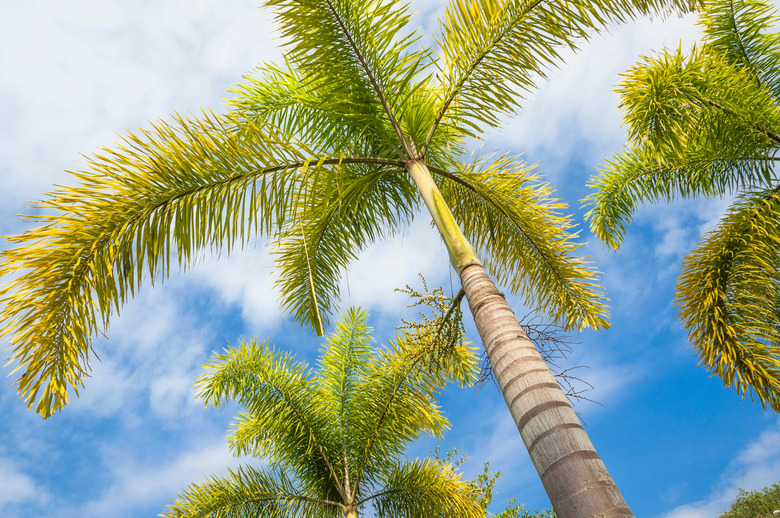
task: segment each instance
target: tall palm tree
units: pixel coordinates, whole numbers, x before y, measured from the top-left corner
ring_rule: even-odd
[[[237,400],[243,408],[228,439],[234,455],[251,455],[267,462],[267,467],[244,466],[187,488],[164,516],[181,517],[334,517],[357,518],[371,504],[377,517],[397,517],[450,516],[484,518],[484,511],[470,482],[461,479],[450,463],[435,459],[402,460],[406,445],[424,433],[440,437],[449,424],[435,403],[435,396],[449,381],[467,385],[476,380],[477,362],[472,348],[463,345],[461,326],[449,326],[449,332],[439,333],[441,317],[396,336],[379,354],[375,354],[365,311],[349,309],[325,344],[317,367],[313,371],[289,355],[254,341],[216,355],[196,384],[200,389],[199,397],[216,406]]]
[[[725,385],[735,388],[738,394],[756,396],[762,404],[780,412],[780,202],[780,182],[774,169],[780,144],[780,36],[776,31],[778,18],[765,0],[717,0],[707,2],[700,19],[704,41],[686,56],[678,49],[644,61],[628,72],[620,90],[630,141],[626,149],[612,158],[590,185],[598,190],[587,199],[592,206],[589,216],[593,231],[611,247],[618,248],[634,211],[645,201],[738,195],[718,224],[684,260],[676,294],[679,315],[703,366],[721,377]]]
[[[20,394],[45,417],[63,406],[88,373],[91,340],[148,276],[153,282],[168,275],[173,264],[186,269],[205,248],[232,250],[259,235],[274,242],[284,308],[322,334],[339,297],[338,282],[343,270],[361,249],[410,222],[422,200],[447,246],[501,391],[558,516],[631,516],[630,512],[563,393],[487,272],[564,328],[607,327],[605,298],[587,261],[577,257],[571,221],[560,213],[565,207],[527,165],[510,156],[468,158],[464,144],[521,107],[522,94],[559,61],[559,49],[572,48],[602,26],[646,13],[687,8],[687,0],[454,0],[446,10],[435,52],[419,44],[420,35],[409,30],[409,9],[395,0],[269,0],[287,52],[283,65],[263,65],[237,87],[232,111],[224,115],[180,116],[125,137],[124,142],[93,156],[86,171],[74,173],[79,185],[54,191],[41,205],[40,226],[12,239],[17,245],[2,254],[2,272],[23,272],[2,290],[4,333],[13,340],[12,359],[23,372],[17,383]]]

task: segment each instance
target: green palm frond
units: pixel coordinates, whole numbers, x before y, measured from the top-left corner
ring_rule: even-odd
[[[656,58],[647,58],[625,74],[618,91],[621,98],[620,107],[625,111],[624,122],[628,127],[630,142],[648,146],[666,155],[676,154],[690,145],[702,146],[707,143],[713,146],[743,147],[742,139],[749,138],[744,147],[751,149],[756,138],[761,138],[765,144],[780,145],[780,118],[775,108],[771,92],[756,83],[749,71],[726,62],[718,55],[703,47],[691,52],[686,58],[679,49],[673,52],[666,51]]]
[[[368,164],[360,167],[346,165],[320,169],[314,172],[308,190],[304,195],[305,202],[299,204],[287,231],[282,237],[275,253],[281,276],[277,282],[281,289],[283,306],[289,310],[298,322],[310,324],[320,336],[337,303],[342,272],[364,247],[411,220],[417,204],[413,185],[405,175],[398,174],[398,166]]]
[[[379,493],[382,502],[412,498],[422,483],[432,483],[419,505],[442,515],[451,509],[446,496],[455,497],[454,506],[466,508],[473,484],[462,482],[449,465],[425,461],[412,470],[400,460],[407,444],[425,433],[440,435],[447,423],[432,398],[449,381],[474,382],[478,363],[472,350],[464,344],[462,325],[444,326],[446,316],[437,305],[433,316],[411,326],[413,333],[401,333],[382,351],[373,350],[365,311],[349,309],[323,347],[319,366],[313,371],[287,354],[277,353],[266,344],[251,343],[215,356],[198,382],[201,398],[216,405],[235,400],[244,407],[228,439],[234,455],[252,455],[265,459],[271,467],[265,470],[243,467],[227,476],[191,486],[171,508],[171,516],[329,516],[370,500]]]
[[[393,459],[402,453],[403,444],[425,433],[439,438],[450,424],[439,412],[432,397],[448,383],[471,384],[476,380],[477,370],[473,349],[463,342],[463,330],[459,327],[441,326],[440,317],[429,321],[428,325],[415,327],[411,332],[402,331],[389,343],[356,388],[362,396],[356,403],[356,413],[365,417],[359,422],[353,423],[352,431],[358,443],[362,445],[362,463],[354,479],[374,481],[377,475],[385,474],[392,465],[387,465],[387,459]],[[450,332],[453,336],[441,336],[443,328]]]
[[[759,84],[764,85],[773,93],[775,99],[780,99],[780,69],[777,65],[780,60],[780,34],[773,31],[779,20],[774,6],[762,0],[733,0],[726,2],[713,2],[702,14],[700,24],[704,33],[704,40],[709,50],[722,56],[728,63],[745,69]]]
[[[419,36],[411,32],[404,34],[410,19],[408,5],[389,0],[378,0],[367,2],[357,2],[349,0],[327,0],[323,2],[312,0],[266,0],[268,5],[275,7],[282,37],[288,41],[290,59],[298,66],[305,77],[320,78],[333,82],[337,78],[339,94],[334,84],[332,93],[355,104],[356,108],[366,102],[375,114],[375,128],[388,128],[387,138],[398,146],[400,137],[404,155],[410,159],[414,154],[407,144],[397,120],[413,91],[412,80],[422,72],[429,61],[427,50],[411,50]]]
[[[384,490],[371,498],[377,518],[415,518],[420,516],[437,517],[455,516],[465,518],[484,518],[485,512],[475,495],[473,486],[467,481],[462,480],[449,463],[427,459],[403,463],[395,467],[389,475]]]
[[[754,394],[764,407],[769,406],[780,413],[780,350],[778,346],[778,330],[780,326],[780,194],[774,189],[744,195],[699,246],[685,258],[677,294],[680,316],[688,332],[690,341],[700,354],[701,363],[741,395]]]
[[[353,154],[364,156],[392,156],[395,148],[387,142],[387,129],[377,123],[379,107],[364,99],[347,96],[340,90],[344,87],[330,78],[305,76],[302,71],[287,60],[283,66],[267,64],[248,74],[232,91],[239,95],[229,101],[238,115],[251,121],[261,121],[273,125],[286,134],[293,135],[304,141],[317,143],[319,153],[336,155]]]
[[[595,191],[583,201],[592,208],[586,216],[595,235],[613,248],[619,247],[633,214],[643,202],[705,196],[719,196],[745,188],[770,184],[775,181],[774,162],[780,139],[780,119],[766,90],[755,83],[747,73],[710,56],[702,49],[685,58],[679,50],[646,61],[630,71],[621,87],[621,105],[626,111],[625,120],[629,127],[630,147],[612,157],[588,185]]]
[[[343,474],[345,485],[359,493],[362,488],[355,484],[353,474],[360,462],[361,446],[352,432],[354,425],[365,418],[357,408],[356,401],[365,396],[360,389],[360,382],[375,359],[372,344],[371,329],[367,326],[368,314],[360,309],[350,308],[338,323],[333,334],[322,349],[319,364],[316,370],[316,382],[320,400],[319,411],[326,414],[333,437],[333,444],[338,450],[338,471]]]
[[[553,189],[533,173],[533,168],[510,157],[500,157],[491,162],[481,160],[467,166],[461,165],[457,172],[437,171],[442,194],[457,219],[463,223],[463,231],[479,251],[488,269],[499,281],[508,285],[513,293],[522,293],[528,305],[536,305],[560,326],[581,329],[587,326],[602,328],[607,326],[606,296],[597,285],[596,274],[585,260],[573,255],[579,245],[573,240],[576,236],[570,218],[562,215],[560,211],[566,208],[566,204],[553,197]]]
[[[328,340],[322,351],[316,373],[318,388],[324,401],[323,411],[336,410],[331,418],[334,425],[338,423],[339,433],[343,436],[351,422],[349,413],[352,409],[352,398],[361,396],[355,389],[358,378],[369,367],[373,357],[372,337],[367,323],[368,313],[350,307],[336,326],[333,335]]]
[[[455,123],[472,135],[480,134],[487,126],[498,126],[500,114],[514,113],[521,100],[517,93],[532,90],[536,78],[543,78],[547,70],[560,63],[559,51],[564,48],[575,48],[578,43],[610,23],[619,22],[640,15],[671,10],[687,11],[691,7],[687,1],[640,0],[636,1],[616,0],[549,2],[538,0],[453,0],[446,10],[439,41],[442,51],[442,93],[436,108],[436,123],[431,129],[426,142],[432,142],[439,121]]]
[[[71,188],[62,188],[34,207],[44,213],[30,218],[42,225],[10,239],[16,246],[0,254],[0,273],[22,272],[0,291],[0,303],[4,306],[2,334],[10,336],[13,345],[11,361],[17,363],[16,370],[25,369],[17,384],[27,403],[46,417],[68,402],[68,388],[77,389],[88,374],[91,338],[108,326],[109,318],[138,288],[146,276],[153,282],[168,277],[172,266],[187,269],[206,248],[230,250],[244,245],[251,236],[268,234],[283,225],[295,201],[296,173],[311,156],[309,150],[269,127],[251,123],[240,127],[232,117],[207,114],[196,120],[179,116],[172,124],[159,122],[151,130],[128,135],[120,146],[91,157],[88,169],[74,174],[79,184]]]
[[[306,364],[294,362],[290,354],[279,354],[264,343],[241,343],[240,347],[216,355],[196,384],[200,389],[199,397],[217,406],[234,399],[239,402],[248,410],[241,414],[234,430],[229,439],[232,451],[237,455],[249,454],[267,459],[272,465],[285,467],[287,472],[307,481],[327,482],[340,493],[344,494],[336,468],[340,453],[332,449],[333,441],[328,426],[327,412],[319,412],[319,395]]]
[[[354,141],[365,127],[369,128],[374,115],[363,113],[351,106],[346,109],[334,110],[334,96],[328,91],[330,83],[323,80],[306,79],[293,65],[287,62],[282,66],[266,64],[245,75],[242,81],[231,90],[237,97],[229,100],[235,111],[251,121],[262,121],[273,125],[286,134],[299,136],[302,140],[320,143],[320,151],[327,153],[335,153],[342,150],[340,146]]]
[[[341,505],[337,502],[317,498],[300,491],[282,471],[257,469],[249,466],[244,466],[234,470],[229,469],[226,477],[211,477],[206,482],[191,485],[183,492],[179,494],[177,499],[162,516],[181,518],[241,518],[250,516],[260,518],[339,518],[342,514]]]
[[[592,207],[586,216],[596,237],[612,248],[619,248],[625,235],[626,227],[643,203],[662,200],[669,201],[679,198],[712,197],[727,194],[745,186],[761,184],[774,174],[774,150],[758,150],[754,156],[746,156],[742,150],[722,148],[718,153],[698,149],[686,150],[685,154],[664,160],[656,153],[646,148],[632,148],[612,157],[596,176],[587,185],[594,190],[583,202]]]
[[[780,110],[776,109],[780,79],[780,36],[769,29],[779,21],[772,6],[762,0],[713,0],[706,3],[700,22],[704,30],[704,43],[685,57],[680,49],[644,60],[627,73],[619,90],[631,141],[625,150],[611,159],[589,186],[597,190],[584,201],[592,206],[587,217],[596,236],[617,249],[634,212],[643,202],[739,193],[740,197],[713,231],[685,258],[676,296],[680,317],[703,365],[742,395],[756,396],[762,404],[780,412],[780,270],[780,229],[778,225],[778,178],[774,167],[780,143]]]

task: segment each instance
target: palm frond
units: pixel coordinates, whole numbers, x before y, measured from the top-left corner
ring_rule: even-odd
[[[344,478],[346,487],[352,488],[352,472],[359,460],[359,448],[355,443],[351,428],[353,422],[364,417],[355,414],[355,401],[365,396],[358,390],[359,382],[373,359],[372,338],[367,324],[368,314],[360,309],[350,308],[339,321],[333,334],[328,339],[322,350],[315,378],[320,396],[324,402],[319,411],[330,412],[329,418],[331,431],[340,439],[340,449],[338,469]]]
[[[479,251],[488,271],[500,282],[506,284],[513,293],[522,293],[527,304],[549,315],[556,324],[566,328],[607,327],[606,297],[597,283],[596,273],[584,259],[573,256],[579,244],[574,241],[576,237],[571,220],[559,212],[567,206],[553,197],[553,189],[534,175],[531,168],[509,157],[499,157],[491,163],[482,160],[468,166],[460,165],[456,172],[438,171],[437,180],[444,198],[463,227],[463,231]]]
[[[456,516],[466,518],[484,518],[485,512],[475,497],[473,486],[467,481],[462,480],[460,475],[456,474],[450,464],[426,459],[406,462],[396,467],[388,474],[383,491],[372,497],[371,501],[378,518],[414,518],[420,516],[437,517]]]
[[[780,145],[780,119],[770,92],[756,83],[748,70],[730,64],[703,48],[694,51],[686,58],[679,49],[673,52],[666,51],[656,58],[647,58],[627,72],[618,90],[621,98],[620,107],[625,110],[624,122],[628,127],[630,142],[647,146],[667,155],[679,152],[692,144],[700,147],[708,144],[714,149],[720,146],[747,149],[754,147],[757,139],[775,147]]]
[[[200,389],[199,397],[217,406],[231,399],[240,402],[248,411],[241,413],[229,440],[232,451],[237,455],[250,454],[267,459],[272,465],[281,466],[300,480],[334,489],[344,498],[345,493],[336,467],[340,460],[340,445],[330,430],[328,418],[334,411],[319,411],[326,402],[320,399],[316,383],[312,380],[306,364],[294,362],[291,355],[277,353],[265,343],[250,342],[229,350],[224,354],[216,354],[196,384]]]
[[[270,127],[251,123],[240,125],[230,115],[220,116],[206,113],[199,119],[178,116],[173,123],[158,122],[152,129],[126,136],[122,143],[89,159],[88,169],[74,174],[79,185],[55,191],[34,207],[44,215],[29,217],[41,226],[9,239],[17,245],[0,255],[0,274],[23,272],[0,291],[0,303],[4,306],[2,334],[11,336],[13,362],[18,363],[16,370],[26,369],[17,383],[19,392],[35,411],[47,417],[67,403],[69,387],[77,391],[89,371],[91,340],[129,297],[133,296],[146,276],[153,282],[168,277],[172,266],[187,269],[206,248],[231,250],[246,243],[251,236],[273,233],[285,224],[295,199],[296,172],[311,159],[310,150]]]
[[[596,190],[583,201],[592,207],[587,215],[594,233],[611,247],[618,248],[634,211],[644,202],[702,196],[720,196],[740,189],[771,184],[775,180],[774,161],[779,145],[780,118],[766,89],[759,87],[745,71],[724,63],[701,49],[686,57],[679,51],[665,53],[654,59],[647,59],[627,73],[620,89],[622,107],[626,110],[625,121],[629,128],[630,146],[622,152],[612,157],[588,186]]]
[[[294,218],[275,253],[280,272],[278,283],[281,289],[283,306],[290,311],[298,322],[311,325],[321,335],[339,299],[339,285],[342,272],[364,247],[411,220],[417,203],[413,186],[405,175],[398,174],[398,169],[381,164],[366,164],[359,166],[340,166],[315,168],[310,174],[311,180],[304,195],[305,203],[299,204]]]
[[[380,353],[380,357],[362,378],[356,390],[362,397],[355,402],[356,409],[354,415],[362,417],[350,424],[355,443],[361,445],[361,465],[355,476],[356,484],[365,480],[373,482],[395,464],[392,460],[402,454],[406,444],[423,434],[440,437],[449,425],[432,398],[448,383],[469,384],[475,382],[478,369],[473,349],[464,342],[464,335],[460,328],[445,327],[452,335],[443,337],[439,319],[433,319],[425,326],[418,326],[409,331],[402,330]]]
[[[442,92],[436,108],[436,122],[429,132],[427,143],[433,140],[439,121],[452,121],[474,136],[484,131],[483,125],[497,127],[501,114],[513,113],[520,107],[521,93],[533,89],[536,78],[545,78],[546,71],[560,63],[559,51],[565,48],[576,48],[577,44],[610,23],[619,22],[641,15],[669,10],[687,11],[691,7],[687,1],[642,0],[636,1],[616,0],[549,2],[542,0],[453,0],[446,10],[439,41],[442,51]]]
[[[276,470],[267,470],[257,469],[250,466],[244,466],[234,470],[229,469],[226,477],[211,477],[206,482],[191,485],[169,506],[168,511],[160,516],[183,518],[241,518],[249,516],[260,518],[339,518],[342,514],[340,503],[310,496],[305,492],[300,491],[284,473]]]
[[[339,89],[344,88],[330,78],[320,77],[306,77],[302,71],[287,60],[283,66],[267,64],[246,75],[232,91],[238,95],[230,101],[236,112],[251,121],[261,121],[272,124],[287,135],[296,135],[300,140],[318,143],[317,153],[334,155],[354,154],[370,156],[392,156],[394,148],[386,143],[386,129],[376,125],[377,113],[365,99],[346,96]]]
[[[685,258],[676,297],[683,323],[703,365],[742,395],[756,396],[764,407],[769,406],[780,413],[780,344],[777,339],[780,325],[780,195],[775,189],[746,194],[731,208],[715,230],[709,233],[701,244]]]
[[[722,148],[716,151],[707,149],[686,149],[684,153],[665,158],[648,148],[635,147],[624,151],[608,160],[597,176],[591,179],[587,185],[594,191],[582,201],[591,207],[586,217],[595,236],[612,248],[620,248],[627,227],[636,211],[643,203],[661,200],[669,201],[679,198],[711,197],[724,195],[746,186],[757,185],[765,182],[774,175],[774,149],[755,149],[755,155],[745,155],[745,150]]]
[[[277,8],[277,18],[283,38],[287,39],[290,58],[307,78],[326,79],[334,84],[332,94],[353,103],[356,109],[372,110],[375,129],[386,128],[389,139],[401,142],[404,147],[401,151],[409,158],[415,156],[401,130],[397,117],[413,90],[411,81],[423,71],[427,63],[427,51],[410,49],[420,37],[410,32],[404,34],[410,18],[408,6],[394,1],[382,0],[359,2],[344,0],[327,0],[323,2],[312,0],[267,0],[267,4]]]
[[[716,53],[725,58],[728,63],[744,69],[761,85],[765,85],[774,95],[775,100],[780,100],[780,69],[777,65],[780,60],[780,36],[774,28],[780,20],[776,13],[776,7],[763,0],[722,0],[709,3],[702,13],[699,23],[704,33],[704,39],[708,51]]]

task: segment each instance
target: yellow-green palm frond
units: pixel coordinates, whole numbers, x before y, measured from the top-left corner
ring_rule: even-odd
[[[719,55],[714,55],[705,48],[694,49],[687,58],[679,49],[672,52],[666,51],[658,57],[645,59],[626,73],[618,91],[621,99],[620,106],[625,112],[624,123],[628,128],[629,140],[635,144],[647,146],[667,156],[680,152],[690,145],[699,147],[708,145],[715,149],[722,146],[752,150],[762,141],[764,146],[780,144],[780,120],[770,91],[755,82],[749,70],[728,63]]]
[[[287,473],[306,483],[329,489],[328,493],[344,494],[338,469],[340,455],[328,417],[332,412],[322,412],[319,407],[324,405],[307,365],[293,360],[292,355],[277,352],[266,343],[252,342],[228,350],[223,354],[216,354],[196,383],[200,391],[198,396],[208,404],[222,405],[229,401],[238,401],[246,410],[240,414],[229,439],[231,450],[235,455],[251,455],[267,459],[274,466],[283,467]]]
[[[258,518],[338,518],[343,515],[340,503],[316,497],[298,487],[282,471],[258,469],[250,466],[243,466],[234,470],[229,469],[226,477],[211,477],[205,482],[190,485],[161,516],[173,518],[242,518],[250,516]]]
[[[519,94],[533,89],[535,79],[545,76],[546,71],[560,63],[559,51],[563,48],[574,48],[577,43],[612,22],[619,22],[638,15],[674,9],[686,11],[690,8],[688,1],[642,0],[638,1],[616,0],[549,2],[537,0],[453,0],[446,10],[439,42],[442,52],[442,92],[436,108],[436,123],[449,119],[473,135],[481,133],[485,126],[497,126],[502,114],[514,112],[522,99]],[[435,124],[431,129],[427,140],[431,142],[437,129]]]
[[[391,461],[402,454],[406,443],[424,434],[440,438],[449,424],[439,410],[433,398],[447,383],[471,384],[475,381],[478,370],[475,352],[465,341],[462,329],[441,325],[443,315],[438,314],[424,326],[417,327],[410,332],[402,331],[380,353],[379,359],[372,364],[355,389],[361,395],[355,402],[355,414],[364,418],[351,424],[356,443],[361,445],[361,465],[354,478],[374,484],[385,476],[396,464]],[[445,330],[452,334],[446,337],[440,333]]]
[[[349,308],[335,327],[333,334],[322,349],[316,372],[318,389],[327,403],[324,407],[324,411],[335,411],[331,418],[334,426],[338,424],[342,436],[348,428],[353,398],[361,396],[354,389],[357,377],[368,368],[373,356],[371,329],[367,326],[368,315],[365,311],[355,308]]]
[[[375,359],[371,331],[367,324],[368,314],[364,311],[357,308],[349,308],[337,324],[333,333],[322,348],[315,379],[319,396],[320,404],[318,410],[326,414],[333,437],[332,442],[338,450],[336,464],[340,473],[344,474],[345,480],[358,467],[361,457],[361,446],[352,432],[355,423],[366,417],[359,412],[356,401],[365,396],[359,388],[361,381]],[[352,488],[359,492],[362,488],[353,484]]]
[[[606,296],[598,285],[596,273],[585,259],[573,255],[579,247],[570,217],[561,214],[567,205],[554,197],[552,187],[540,180],[533,172],[533,168],[510,157],[499,157],[491,163],[483,160],[467,166],[461,165],[457,171],[435,171],[444,198],[463,227],[464,233],[478,249],[487,269],[502,283],[507,285],[513,293],[521,293],[528,304],[549,315],[556,324],[568,328],[603,328],[608,326],[607,317]]]
[[[739,150],[723,148],[717,151],[705,149],[687,149],[684,153],[663,160],[658,153],[646,148],[636,147],[625,151],[609,159],[598,175],[590,180],[587,186],[594,190],[583,202],[592,207],[586,215],[593,233],[608,246],[617,249],[622,243],[627,225],[631,222],[634,213],[643,203],[661,200],[670,201],[678,197],[683,198],[724,195],[741,187],[762,183],[774,174],[774,157],[765,153],[757,152],[755,156],[746,156]]]
[[[424,433],[440,436],[448,424],[432,398],[449,382],[471,383],[476,379],[477,360],[472,349],[465,344],[461,325],[446,325],[445,316],[438,312],[408,333],[401,333],[382,351],[372,350],[366,312],[351,308],[323,347],[319,366],[313,371],[287,354],[276,352],[266,344],[252,342],[216,355],[196,384],[200,389],[199,397],[216,406],[236,400],[243,408],[228,439],[234,455],[253,455],[269,461],[270,471],[245,470],[240,473],[247,481],[248,489],[239,490],[234,487],[244,482],[235,475],[190,487],[176,505],[193,513],[216,509],[214,502],[225,508],[223,501],[247,503],[246,512],[251,511],[252,494],[269,509],[283,513],[296,506],[313,504],[315,510],[331,502],[359,501],[379,492],[403,465],[400,460],[407,444]],[[451,479],[459,481],[449,467],[436,465]],[[276,499],[264,497],[265,487],[276,488]]]
[[[453,516],[465,518],[484,518],[485,512],[475,495],[473,486],[453,470],[452,466],[448,463],[426,459],[406,462],[397,466],[388,474],[383,491],[360,504],[372,502],[377,518],[414,518],[422,516],[437,518]]]
[[[748,73],[700,50],[685,58],[679,50],[648,60],[631,70],[621,86],[621,106],[626,109],[625,121],[629,127],[630,146],[612,158],[588,184],[595,191],[584,200],[592,207],[587,216],[595,235],[613,248],[620,247],[627,224],[642,202],[702,196],[719,196],[747,187],[771,184],[775,179],[774,162],[779,143],[780,120],[767,90],[756,84]]]
[[[298,322],[311,325],[320,336],[339,299],[339,286],[342,272],[363,248],[412,219],[417,202],[413,185],[405,175],[399,173],[398,164],[379,163],[348,166],[346,164],[317,168],[307,173],[310,178],[301,202],[275,252],[280,277],[277,282],[281,289],[283,306],[290,311]]]
[[[397,116],[413,91],[413,81],[429,63],[427,50],[411,49],[420,36],[406,30],[410,19],[408,5],[389,0],[375,0],[360,2],[345,0],[267,0],[267,4],[276,8],[276,14],[283,38],[287,39],[290,59],[306,78],[310,77],[315,81],[322,79],[332,82],[330,95],[340,98],[338,102],[352,102],[355,109],[372,110],[375,115],[374,128],[387,128],[397,145],[399,136],[404,147],[401,151],[409,158],[415,155],[405,145],[405,138],[398,125]]]
[[[780,19],[776,13],[776,7],[763,0],[732,0],[711,2],[702,13],[700,23],[708,50],[720,55],[730,64],[746,69],[758,83],[766,86],[774,95],[775,99],[780,100],[780,36],[774,29]]]
[[[319,152],[327,154],[345,154],[360,147],[368,156],[391,156],[394,151],[393,146],[387,144],[387,129],[376,123],[380,107],[364,99],[348,97],[339,91],[340,85],[331,78],[304,76],[302,71],[287,60],[283,66],[267,64],[247,75],[232,91],[239,95],[230,101],[237,112],[251,121],[259,120],[275,125],[280,131],[304,141],[317,143]]]
[[[16,385],[29,406],[46,417],[68,402],[68,389],[77,389],[89,372],[90,342],[126,300],[134,294],[146,276],[153,282],[168,277],[171,267],[188,268],[206,248],[230,250],[246,243],[251,236],[275,232],[284,225],[293,205],[297,174],[311,157],[310,151],[269,127],[252,123],[238,126],[234,118],[206,113],[199,119],[178,116],[173,123],[159,122],[150,129],[126,136],[123,142],[90,158],[86,170],[73,174],[79,184],[56,191],[34,207],[44,213],[30,218],[41,225],[9,240],[17,246],[0,254],[0,274],[20,273],[0,291],[0,304],[4,306],[2,334],[11,337],[12,360],[23,373]]]
[[[756,396],[764,407],[769,406],[780,413],[780,342],[777,337],[780,326],[780,194],[774,189],[752,193],[741,198],[700,245],[685,258],[676,296],[681,318],[693,345],[699,353],[703,365],[742,395]]]
[[[250,120],[259,120],[272,124],[284,133],[297,136],[301,139],[321,142],[321,150],[333,153],[343,143],[351,143],[374,118],[370,115],[361,114],[358,110],[342,110],[333,112],[333,96],[328,95],[328,83],[323,80],[306,79],[288,60],[283,66],[266,64],[245,75],[242,81],[231,90],[238,95],[229,101],[236,111]],[[352,120],[346,115],[357,115]]]

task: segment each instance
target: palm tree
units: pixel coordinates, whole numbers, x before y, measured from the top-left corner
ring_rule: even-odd
[[[778,18],[765,0],[718,0],[707,2],[700,19],[704,42],[686,56],[678,49],[644,61],[628,72],[620,90],[630,141],[625,151],[613,157],[590,185],[598,190],[587,199],[592,206],[588,216],[594,233],[614,249],[621,244],[627,223],[643,201],[738,195],[718,224],[684,260],[675,296],[680,318],[703,365],[742,395],[756,396],[762,404],[780,412],[780,211],[780,185],[775,169],[780,140],[780,36],[776,31]]]
[[[408,332],[399,333],[377,356],[374,350],[365,312],[350,308],[323,347],[318,365],[313,371],[287,354],[255,341],[216,355],[196,384],[200,389],[199,397],[216,406],[237,400],[243,408],[228,439],[233,455],[252,455],[268,462],[266,467],[245,466],[187,488],[164,516],[187,517],[273,517],[284,516],[357,518],[370,503],[376,517],[450,516],[484,518],[484,512],[470,482],[461,479],[450,463],[435,459],[401,460],[406,444],[423,434],[441,437],[449,424],[435,404],[434,396],[449,382],[469,384],[476,380],[477,361],[472,349],[462,344],[461,326],[449,326],[449,332],[441,333],[437,324],[441,317]]]
[[[563,393],[488,273],[564,329],[607,326],[606,299],[588,262],[574,255],[577,245],[571,223],[550,187],[514,156],[467,157],[466,140],[500,124],[500,117],[518,111],[523,93],[559,61],[558,50],[574,46],[600,27],[646,13],[688,8],[686,0],[456,0],[447,8],[438,38],[438,52],[421,46],[418,33],[408,31],[409,9],[395,0],[268,0],[286,46],[285,63],[262,66],[237,87],[232,111],[220,116],[206,111],[199,118],[180,116],[125,137],[125,141],[92,157],[87,170],[75,173],[78,186],[56,190],[40,205],[39,226],[11,239],[17,246],[2,253],[2,272],[22,272],[1,291],[5,334],[12,340],[12,359],[23,372],[16,385],[23,398],[45,417],[62,407],[88,374],[91,340],[147,277],[156,282],[168,275],[173,265],[186,270],[205,248],[229,251],[260,235],[274,243],[284,306],[299,322],[309,324],[321,335],[339,299],[338,280],[359,250],[408,223],[424,201],[450,253],[501,391],[559,517],[632,515]]]

